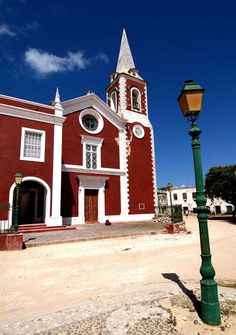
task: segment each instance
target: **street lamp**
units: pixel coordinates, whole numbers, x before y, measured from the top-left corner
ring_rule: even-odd
[[[20,172],[16,172],[16,173],[14,177],[15,182],[16,186],[15,188],[16,192],[15,201],[14,212],[13,219],[14,217],[13,224],[14,231],[16,234],[18,233],[19,219],[20,204],[19,203],[19,196],[20,186],[22,182],[23,176]]]
[[[170,195],[170,200],[171,214],[171,223],[173,220],[173,213],[172,198],[171,193],[173,190],[173,185],[170,183],[168,183],[166,187],[166,189],[169,193]]]
[[[202,263],[200,268],[200,272],[202,277],[201,282],[201,317],[204,322],[211,325],[219,325],[221,322],[219,300],[218,302],[217,282],[214,280],[215,272],[211,262],[211,255],[207,221],[208,217],[208,209],[206,206],[206,199],[204,191],[204,182],[203,177],[199,137],[201,132],[196,123],[196,121],[202,109],[202,102],[204,90],[200,85],[190,80],[186,80],[178,99],[180,106],[184,115],[192,124],[189,134],[192,138],[192,144],[194,164],[196,187],[196,197],[198,218],[200,235],[201,253]]]

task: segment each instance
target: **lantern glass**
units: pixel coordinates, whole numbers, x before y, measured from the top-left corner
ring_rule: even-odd
[[[196,119],[202,108],[202,102],[203,98],[204,90],[200,85],[196,83],[191,80],[186,80],[184,86],[178,99],[179,104],[184,115],[186,117],[193,121]]]
[[[198,113],[200,112],[202,108],[202,104],[203,92],[191,92],[186,94],[186,98],[188,107],[189,113],[198,112]]]
[[[16,172],[15,177],[14,175],[15,183],[16,185],[20,185],[22,182],[23,176],[20,172]]]
[[[171,192],[173,189],[173,185],[169,183],[168,183],[166,187],[167,191]]]

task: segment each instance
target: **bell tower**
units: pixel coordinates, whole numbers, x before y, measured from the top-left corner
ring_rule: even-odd
[[[110,107],[117,113],[122,117],[129,119],[133,113],[137,116],[138,114],[143,116],[147,114],[146,83],[139,74],[139,72],[135,66],[133,58],[127,37],[125,29],[123,29],[122,37],[121,42],[116,71],[111,74],[111,80],[110,84],[107,89],[107,101]]]
[[[126,206],[129,215],[132,215],[135,221],[137,214],[144,219],[151,219],[156,211],[157,207],[156,182],[155,154],[154,143],[154,134],[152,126],[148,116],[147,91],[147,83],[141,76],[138,70],[135,66],[125,29],[123,30],[116,71],[112,73],[110,83],[106,90],[107,94],[107,102],[111,109],[121,117],[126,120],[126,128],[124,137],[125,148],[120,146],[121,150],[121,166],[126,172],[123,183],[121,181],[122,199],[126,197]]]

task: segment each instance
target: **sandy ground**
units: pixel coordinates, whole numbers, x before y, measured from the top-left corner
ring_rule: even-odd
[[[137,296],[140,291],[145,292],[179,290],[178,285],[163,276],[163,274],[177,274],[184,285],[189,288],[195,288],[199,287],[200,250],[198,228],[196,217],[189,217],[186,221],[186,227],[192,233],[184,235],[159,235],[120,239],[104,240],[45,246],[27,249],[22,251],[0,252],[1,275],[0,280],[0,292],[1,296],[0,309],[0,320],[2,324],[9,323],[25,319],[42,317],[47,314],[79,306],[84,302],[110,298],[119,294],[132,296]],[[212,260],[216,273],[216,279],[228,283],[236,282],[236,225],[221,221],[209,221],[209,228],[211,244]],[[226,334],[236,334],[236,329],[234,323]],[[210,334],[219,334],[211,330]],[[168,300],[165,304],[168,308]],[[181,330],[184,334],[183,325]],[[208,334],[206,329],[204,334]]]

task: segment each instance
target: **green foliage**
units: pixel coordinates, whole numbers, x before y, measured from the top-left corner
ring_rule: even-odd
[[[214,198],[221,198],[227,202],[233,204],[236,208],[236,178],[235,173],[236,169],[236,165],[230,165],[232,166],[218,167],[212,167],[208,172],[206,176],[205,184],[205,188],[206,194],[209,198],[213,199]]]

